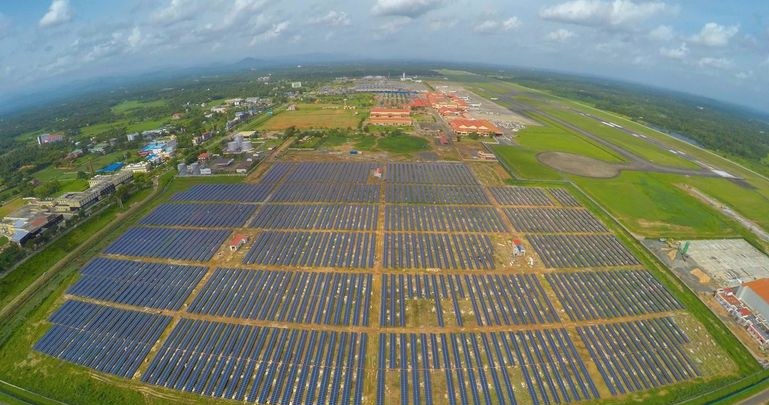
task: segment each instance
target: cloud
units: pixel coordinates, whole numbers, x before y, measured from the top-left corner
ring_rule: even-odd
[[[331,27],[338,27],[347,26],[351,25],[351,20],[345,12],[338,12],[334,10],[330,10],[326,15],[310,19],[309,22],[316,25],[323,25]]]
[[[748,70],[750,71],[742,71],[735,74],[735,78],[736,78],[740,80],[745,80],[753,77],[754,74],[752,70]]]
[[[289,21],[282,21],[272,25],[271,28],[261,34],[262,37],[266,40],[271,40],[279,37],[285,32],[289,25]]]
[[[151,16],[151,20],[155,22],[169,25],[184,21],[191,20],[200,10],[200,3],[193,0],[170,0],[166,6],[155,11]]]
[[[680,47],[674,48],[660,48],[659,52],[661,55],[666,57],[670,59],[681,60],[685,58],[689,54],[689,50],[686,43],[681,43]]]
[[[728,27],[711,22],[704,25],[698,34],[692,36],[691,40],[696,43],[711,47],[723,47],[727,45],[732,37],[738,33],[739,29],[738,25]]]
[[[590,26],[615,27],[634,24],[666,11],[673,10],[670,6],[663,2],[656,1],[644,2],[636,2],[632,0],[615,0],[611,1],[591,0],[573,0],[545,8],[540,11],[540,17],[547,20]]]
[[[72,16],[68,0],[53,0],[46,14],[40,19],[39,24],[40,27],[45,28],[56,26],[67,22],[71,20]]]
[[[661,25],[656,28],[650,31],[648,35],[648,38],[655,41],[666,42],[670,41],[675,38],[675,31],[669,26]]]
[[[548,33],[545,37],[546,40],[556,42],[565,42],[576,35],[574,32],[562,28]]]
[[[458,24],[458,19],[435,19],[428,22],[428,28],[432,31],[437,31],[450,29],[454,27]]]
[[[731,68],[734,66],[734,62],[729,59],[724,58],[702,57],[697,63],[698,66],[702,68],[711,68],[719,70],[726,70]]]
[[[397,17],[385,22],[376,27],[376,31],[374,37],[376,39],[382,39],[386,37],[390,36],[399,32],[410,22],[410,18],[406,17]]]
[[[490,34],[503,32],[507,32],[520,27],[521,23],[517,17],[514,16],[502,21],[500,21],[491,19],[485,20],[481,22],[473,28],[474,32],[482,34]]]
[[[432,10],[439,8],[445,4],[445,0],[377,0],[371,11],[374,15],[383,16],[399,16],[413,18],[418,17]]]

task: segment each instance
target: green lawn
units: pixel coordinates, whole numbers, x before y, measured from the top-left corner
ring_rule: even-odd
[[[525,147],[542,152],[547,151],[557,151],[577,154],[609,162],[622,162],[623,160],[619,155],[601,145],[597,144],[586,138],[561,127],[541,117],[535,117],[542,122],[543,126],[530,126],[518,132],[517,139],[518,143]]]
[[[737,236],[737,230],[732,223],[723,216],[677,187],[676,184],[686,183],[689,179],[681,176],[654,173],[634,172],[623,172],[620,176],[610,179],[594,179],[572,176],[571,179],[629,228],[632,232],[651,237],[702,238]]]
[[[406,153],[422,151],[429,149],[429,143],[426,139],[409,135],[389,135],[377,140],[377,147],[382,150],[395,153]]]
[[[537,151],[525,147],[511,146],[496,146],[494,149],[501,163],[509,169],[516,177],[526,179],[554,180],[558,180],[563,178],[561,174],[555,170],[540,163],[536,157]]]

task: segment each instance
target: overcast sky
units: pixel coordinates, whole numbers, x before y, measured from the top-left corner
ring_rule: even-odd
[[[611,77],[709,96],[769,111],[769,0],[692,0],[672,1],[610,0],[350,0],[308,1],[292,0],[4,0],[0,2],[0,93],[13,93],[82,78],[136,73],[171,66],[190,66],[233,62],[249,56],[259,59],[309,53],[332,53],[364,58],[411,58],[493,63],[546,68]]]

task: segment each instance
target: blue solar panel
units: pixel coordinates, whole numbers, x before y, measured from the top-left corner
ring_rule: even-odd
[[[188,311],[210,315],[298,323],[310,323],[336,325],[367,325],[369,308],[365,305],[370,300],[372,276],[359,274],[325,273],[285,271],[259,271],[235,269],[217,269],[191,305]]]
[[[386,327],[403,327],[411,324],[407,307],[412,300],[433,300],[433,305],[429,312],[435,313],[437,326],[454,325],[463,326],[468,316],[463,314],[460,308],[468,302],[472,306],[475,324],[482,326],[495,325],[515,325],[559,322],[557,314],[537,277],[531,274],[517,275],[425,275],[391,274],[382,276],[382,303],[380,309],[380,323]],[[444,313],[443,308],[454,308]],[[420,319],[420,324],[427,321]]]
[[[379,186],[375,185],[351,183],[340,183],[332,185],[320,183],[283,183],[275,192],[269,201],[276,202],[328,202],[351,203],[373,203],[379,201]]]
[[[186,266],[111,259],[105,258],[96,258],[81,270],[82,277],[68,290],[69,294],[143,307],[149,307],[165,309],[179,309],[184,301],[206,272],[208,268],[200,266]]]
[[[375,246],[375,235],[368,233],[316,232],[290,232],[266,231],[259,234],[250,250],[246,255],[243,262],[247,264],[294,266],[365,268],[373,267]]]
[[[314,183],[318,182],[347,183],[363,183],[367,182],[372,170],[378,166],[373,163],[330,162],[325,163],[317,162],[303,162],[301,163],[294,163],[293,171],[286,177],[285,181],[292,183]]]
[[[170,317],[133,311],[129,311],[76,301],[68,301],[52,315],[51,321],[54,325],[35,345],[34,349],[61,359],[123,377],[132,377],[154,344],[170,321]]]
[[[366,230],[375,230],[378,217],[378,206],[372,205],[285,205],[271,204],[263,206],[251,224],[255,228],[278,229],[304,229],[309,230],[313,229]]]
[[[182,319],[152,361],[142,380],[148,383],[213,397],[252,402],[278,404],[307,403],[360,403],[362,392],[358,383],[364,379],[367,335],[353,332],[330,332],[237,325],[196,320]]]
[[[105,249],[104,253],[132,256],[151,257],[188,260],[195,261],[208,261],[230,235],[230,231],[220,230],[178,229],[135,227],[125,232],[120,238]]]
[[[385,176],[386,182],[399,183],[414,183],[450,185],[477,185],[479,184],[472,172],[467,166],[461,163],[451,163],[447,162],[431,163],[404,163],[388,163],[386,169]]]
[[[414,268],[437,269],[494,269],[493,246],[490,239],[487,235],[464,234],[418,234],[386,233],[385,237],[383,259],[385,268],[394,268],[405,269]]]
[[[455,204],[484,205],[489,204],[488,198],[480,186],[441,185],[415,184],[397,184],[389,183],[386,188],[386,201],[394,203],[437,204]]]
[[[171,200],[182,201],[222,201],[245,202],[260,202],[265,200],[275,185],[274,183],[262,183],[258,184],[207,184],[197,185],[184,192],[176,193]]]
[[[441,231],[464,232],[505,232],[506,228],[500,216],[493,207],[471,207],[402,205],[387,205],[385,209],[385,229],[389,231]]]
[[[672,296],[668,290],[647,271],[643,270],[622,271],[618,270],[605,271],[566,273],[554,273],[545,275],[568,314],[573,320],[583,320],[618,317],[676,310],[682,308],[681,304]]]
[[[160,205],[151,213],[141,220],[140,224],[145,225],[186,226],[211,227],[240,227],[244,225],[249,217],[254,213],[257,205],[247,204],[197,204],[189,203],[185,204],[173,203],[169,203]]]
[[[686,380],[697,378],[701,374],[683,346],[690,340],[672,318],[652,319],[576,328],[589,352],[612,395],[623,394],[630,392],[646,390]]]

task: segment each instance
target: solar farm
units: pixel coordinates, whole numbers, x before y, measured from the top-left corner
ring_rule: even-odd
[[[409,163],[281,162],[271,165],[258,183],[194,186],[160,205],[85,265],[49,319],[51,326],[34,347],[38,352],[171,395],[176,391],[209,398],[263,404],[551,404],[618,399],[682,382],[696,382],[714,373],[707,363],[713,351],[696,320],[609,229],[565,189],[552,187],[486,186],[468,165],[454,162]]]

